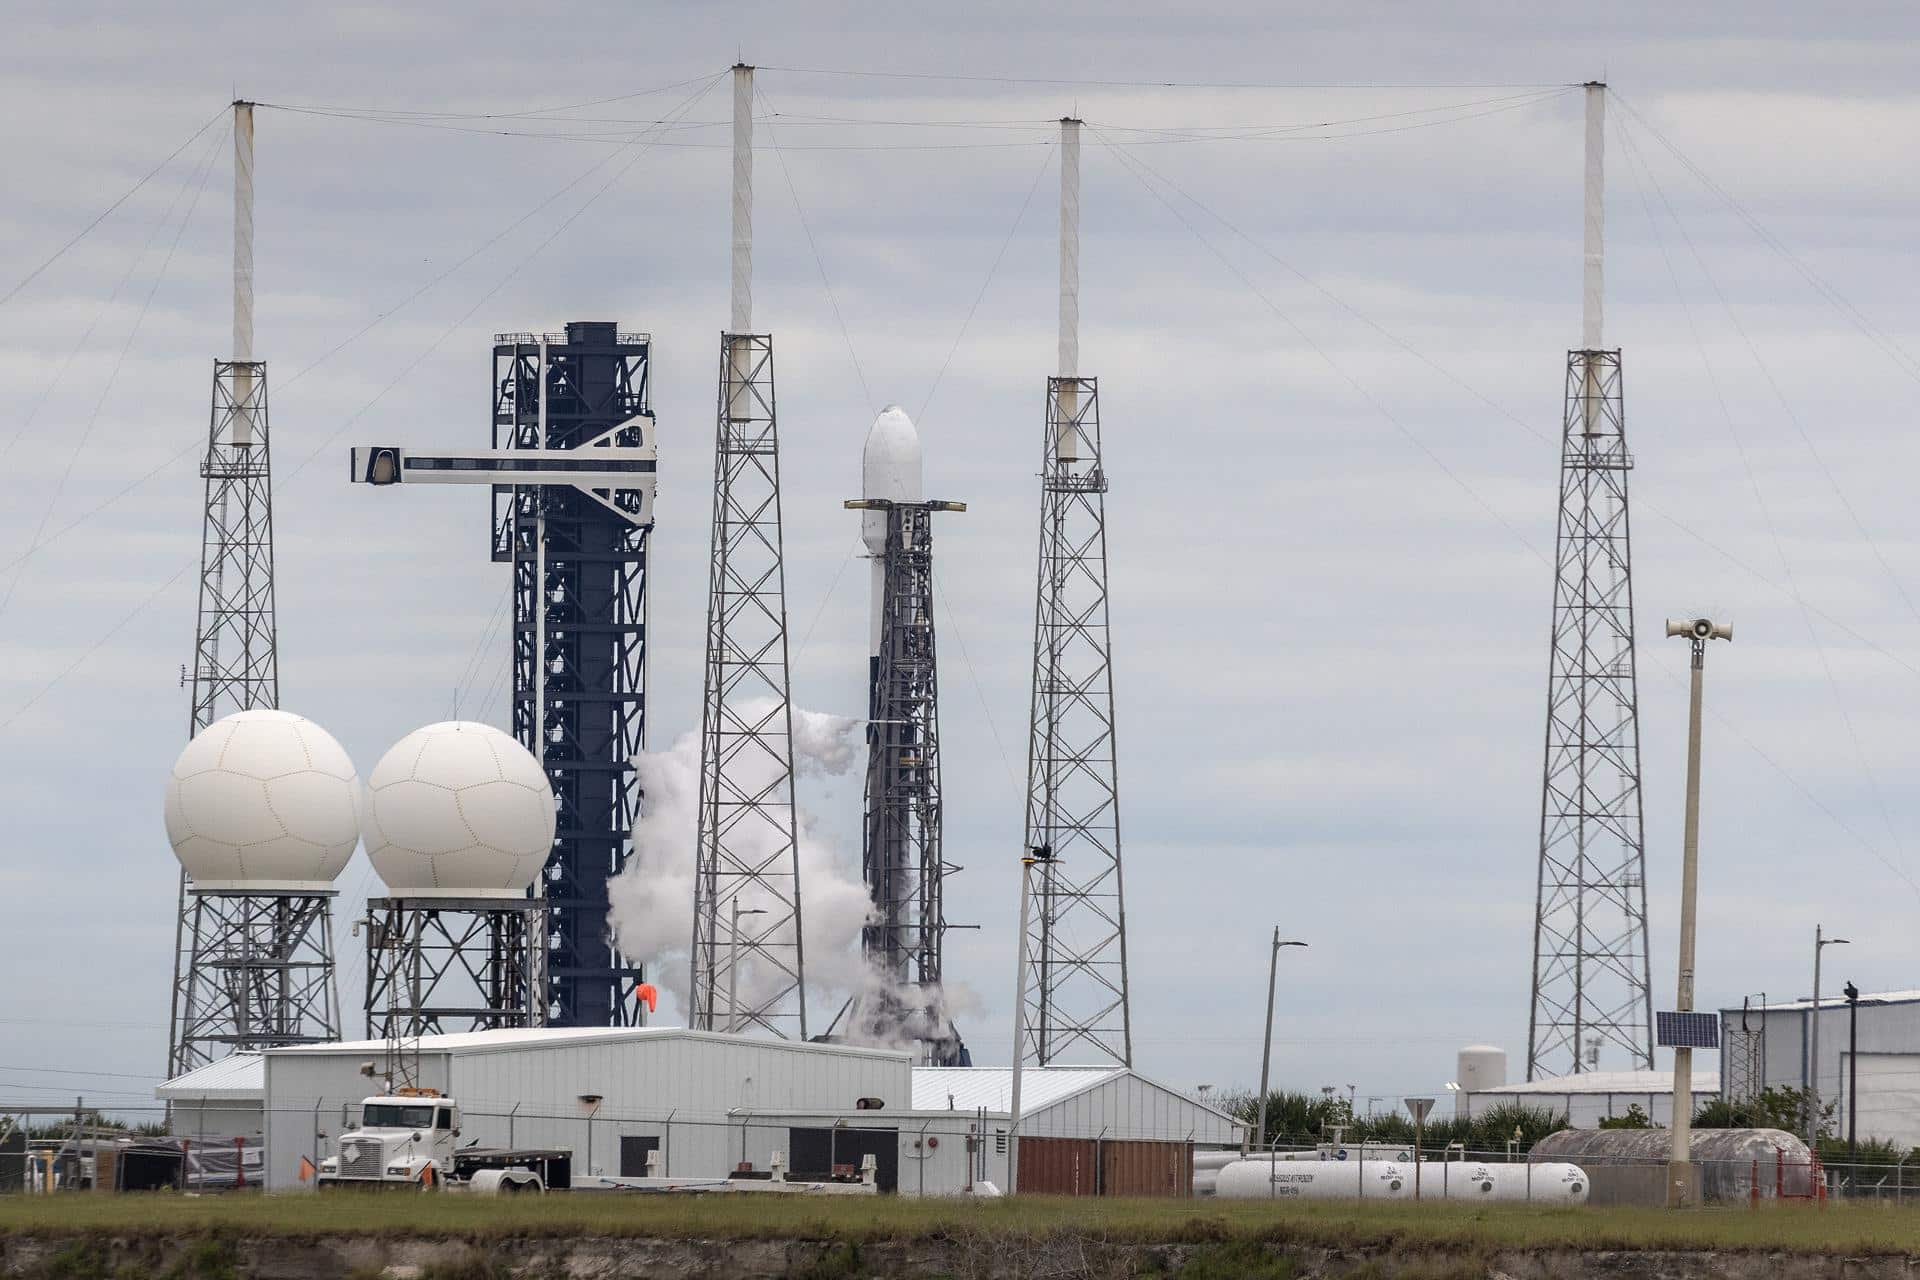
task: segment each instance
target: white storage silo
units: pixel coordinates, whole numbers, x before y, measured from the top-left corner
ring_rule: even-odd
[[[1455,1096],[1457,1115],[1471,1115],[1472,1095],[1507,1084],[1508,1059],[1506,1051],[1500,1047],[1484,1044],[1475,1044],[1460,1049],[1457,1054],[1455,1082],[1459,1088]]]

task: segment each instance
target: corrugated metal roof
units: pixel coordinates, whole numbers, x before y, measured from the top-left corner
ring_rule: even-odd
[[[1000,1114],[1011,1110],[1011,1068],[949,1067],[915,1067],[913,1071],[913,1109],[926,1111],[969,1110],[983,1109]],[[1046,1067],[1026,1069],[1022,1074],[1022,1110],[1029,1113],[1043,1109],[1125,1073],[1125,1068]]]
[[[1577,1094],[1667,1094],[1672,1092],[1673,1076],[1672,1071],[1598,1071],[1512,1084],[1473,1091],[1476,1098],[1491,1095],[1544,1095],[1563,1096]],[[1720,1087],[1718,1071],[1696,1071],[1691,1078],[1694,1094],[1718,1093]]]
[[[800,1053],[841,1054],[901,1059],[911,1056],[903,1052],[845,1045],[781,1041],[672,1027],[609,1028],[601,1027],[499,1029],[423,1036],[407,1045],[410,1052],[416,1043],[422,1053],[502,1051],[523,1048],[590,1043],[625,1043],[684,1038],[729,1042],[748,1040],[758,1045]],[[390,1043],[382,1039],[335,1042],[277,1048],[267,1051],[277,1056],[343,1053],[385,1053]]]
[[[264,1101],[265,1071],[263,1056],[257,1052],[241,1052],[205,1065],[156,1087],[155,1096],[164,1100]]]
[[[1860,1004],[1903,1004],[1920,1002],[1920,990],[1899,990],[1879,993],[1862,993],[1859,997]],[[1750,1007],[1749,1012],[1779,1012],[1804,1011],[1812,1008],[1812,1000],[1809,998]],[[1824,993],[1819,1004],[1824,1012],[1847,1007],[1845,998],[1839,991]],[[1737,1016],[1743,1011],[1737,1007],[1721,1009],[1722,1016]]]

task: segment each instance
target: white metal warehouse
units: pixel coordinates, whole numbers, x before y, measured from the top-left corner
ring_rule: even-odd
[[[1838,1130],[1844,1134],[1849,1113],[1848,1085],[1858,1079],[1858,1137],[1888,1140],[1904,1149],[1920,1143],[1920,989],[1860,994],[1857,1015],[1857,1065],[1849,1048],[1849,1007],[1841,993],[1823,994],[1818,1013],[1818,1064],[1812,1063],[1814,1007],[1809,999],[1722,1010],[1722,1074],[1729,1099],[1746,1099],[1769,1087],[1807,1088],[1816,1072],[1822,1108],[1834,1104]]]
[[[1673,1076],[1670,1070],[1617,1070],[1588,1072],[1485,1088],[1462,1095],[1464,1114],[1471,1116],[1500,1105],[1520,1105],[1565,1115],[1573,1128],[1592,1128],[1601,1120],[1623,1117],[1636,1105],[1655,1125],[1669,1125],[1672,1112]],[[1719,1080],[1715,1073],[1695,1070],[1693,1077],[1693,1109],[1718,1096]]]
[[[788,1167],[799,1171],[814,1152],[796,1149],[795,1130],[821,1127],[788,1123],[790,1115],[882,1115],[884,1108],[904,1108],[911,1097],[910,1060],[905,1053],[842,1046],[780,1042],[672,1028],[498,1030],[428,1036],[417,1039],[417,1085],[440,1090],[462,1106],[462,1144],[569,1148],[578,1174],[644,1175],[649,1151],[659,1151],[658,1169],[666,1175],[716,1176],[745,1161],[764,1169],[774,1151],[788,1153]],[[356,1123],[360,1100],[383,1090],[389,1047],[383,1039],[271,1049],[264,1054],[268,1187],[297,1188],[301,1157],[317,1161],[341,1129]],[[818,1135],[808,1132],[798,1145],[808,1149]],[[883,1110],[859,1111],[863,1099]]]

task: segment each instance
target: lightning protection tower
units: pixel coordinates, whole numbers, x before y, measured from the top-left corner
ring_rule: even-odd
[[[186,679],[191,689],[190,738],[231,712],[278,707],[271,470],[266,365],[253,356],[253,103],[234,102],[233,359],[215,360],[208,444],[201,471],[204,482],[203,542],[194,661]],[[257,888],[199,888],[183,870],[179,883],[167,1069],[173,1077],[236,1051],[340,1038],[340,1024],[331,923],[332,888],[277,892]]]
[[[1621,352],[1602,345],[1604,84],[1586,87],[1583,345],[1567,355],[1540,834],[1527,1075],[1530,1079],[1583,1071],[1582,1044],[1592,1039],[1623,1052],[1636,1068],[1652,1068],[1652,1029],[1628,502],[1629,453],[1624,436]]]
[[[1111,658],[1104,498],[1108,488],[1100,434],[1097,381],[1078,372],[1079,120],[1061,120],[1059,374],[1048,379],[1041,476],[1041,503],[1025,842],[1034,867],[1036,907],[1022,931],[1023,979],[1016,1053],[1021,1061],[1046,1064],[1131,1063],[1131,1035]]]
[[[890,1042],[907,1038],[921,1043],[932,1065],[970,1065],[970,1060],[942,1000],[945,875],[958,869],[943,857],[932,533],[933,513],[965,511],[963,502],[896,500],[874,495],[872,458],[868,461],[869,495],[844,505],[867,512],[869,547],[879,534],[875,650],[872,661],[864,813],[863,868],[874,911],[863,932],[863,951],[887,988],[866,998],[855,1023]]]
[[[752,67],[734,67],[731,323],[721,342],[689,1010],[690,1026],[710,1030],[762,1030],[784,1038],[806,1039],[803,941],[794,787],[778,446],[771,336],[751,331]]]

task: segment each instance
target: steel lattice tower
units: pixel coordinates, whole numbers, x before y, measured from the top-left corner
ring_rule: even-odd
[[[957,869],[943,855],[936,632],[934,614],[932,514],[965,509],[963,503],[862,499],[846,506],[884,511],[886,524],[878,653],[873,665],[867,734],[868,762],[864,801],[863,869],[874,911],[863,932],[863,951],[889,988],[858,1013],[858,1024],[890,1040],[900,1035],[924,1042],[934,1065],[963,1065],[964,1047],[942,1007],[908,1002],[919,992],[937,1001],[943,978],[944,878]]]
[[[763,1030],[785,1038],[806,1039],[804,954],[793,772],[793,747],[778,448],[771,336],[751,331],[751,67],[734,68],[733,286],[731,324],[721,341],[711,552],[689,1009],[690,1026],[701,1029]]]
[[[1632,464],[1624,433],[1620,351],[1601,346],[1604,85],[1591,84],[1586,92],[1586,256],[1583,347],[1568,353],[1540,836],[1527,1079],[1586,1070],[1583,1041],[1624,1050],[1636,1068],[1651,1069],[1653,1049],[1627,480]]]
[[[634,763],[645,748],[646,574],[652,511],[637,492],[587,490],[562,483],[495,487],[492,556],[513,566],[512,733],[543,765],[558,802],[555,848],[544,874],[547,1008],[534,1026],[627,1026],[643,1019],[635,992],[644,976],[608,931],[608,883],[626,864],[642,799]],[[613,322],[575,322],[558,335],[498,335],[494,349],[494,449],[568,451],[591,458],[599,444],[640,447],[651,422],[648,335],[620,332]],[[508,1018],[533,1006],[531,997],[502,992]],[[497,919],[485,928],[508,935],[528,926]],[[530,960],[516,981],[537,982],[542,965]]]
[[[1024,984],[1017,1054],[1040,1064],[1132,1061],[1109,617],[1104,469],[1096,379],[1078,375],[1079,120],[1062,120],[1060,375],[1048,379],[1044,444],[1025,843],[1036,864],[1035,907],[1021,941],[1031,985]]]
[[[235,186],[233,360],[215,361],[208,443],[201,470],[205,482],[202,554],[195,651],[191,673],[190,737],[234,711],[277,708],[279,697],[274,589],[271,459],[265,362],[253,360],[253,104],[234,103]],[[197,889],[183,871],[179,884],[168,1064],[173,1077],[235,1051],[336,1039],[340,1030],[331,929],[332,890],[296,892]]]
[[[366,920],[366,979],[364,1000],[367,1038],[387,1038],[544,1025],[549,1011],[545,1001],[549,937],[543,897],[508,903],[497,899],[371,899]]]

